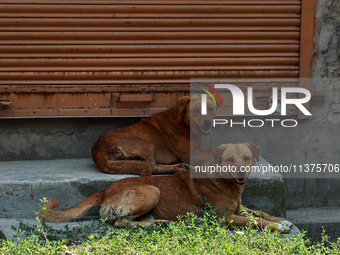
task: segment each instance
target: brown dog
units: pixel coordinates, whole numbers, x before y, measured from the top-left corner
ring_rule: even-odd
[[[108,221],[120,226],[129,218],[134,219],[138,217],[144,218],[144,220],[132,222],[137,226],[145,224],[153,224],[167,221],[168,220],[176,220],[178,215],[185,215],[189,212],[201,213],[195,206],[200,206],[206,199],[213,206],[221,211],[229,211],[226,224],[231,221],[238,226],[244,225],[249,221],[246,217],[240,215],[241,197],[249,173],[224,173],[230,178],[190,178],[190,171],[186,170],[167,176],[149,176],[126,178],[115,183],[102,191],[91,196],[76,206],[59,211],[54,209],[60,203],[55,199],[51,200],[46,203],[44,212],[46,221],[51,222],[65,222],[82,218],[92,207],[100,206],[100,216],[108,218]],[[259,147],[251,144],[228,144],[219,146],[213,150],[214,159],[211,163],[223,166],[234,166],[239,169],[243,166],[252,166],[254,163],[254,158],[258,158],[259,154]],[[259,212],[256,226],[262,228],[272,223],[271,229],[284,233],[288,232],[292,225],[290,222],[278,219],[263,212]],[[145,216],[153,218],[146,221]]]
[[[216,113],[216,109],[215,105],[212,101],[208,101],[208,114],[204,116],[196,112],[201,108],[200,97],[195,96],[190,99],[189,97],[183,97],[178,100],[176,106],[148,118],[146,118],[135,124],[127,127],[110,131],[101,135],[92,148],[93,160],[102,171],[106,173],[117,174],[136,174],[140,175],[163,174],[174,173],[183,169],[184,164],[190,162],[190,136],[191,134],[192,148],[197,151],[192,151],[192,155],[203,161],[207,158],[207,153],[203,151],[199,151],[202,141],[203,135],[207,135],[211,131],[212,125],[212,121]],[[190,121],[190,110],[193,112]],[[195,109],[189,109],[192,104]],[[190,122],[191,120],[192,126],[190,130]]]

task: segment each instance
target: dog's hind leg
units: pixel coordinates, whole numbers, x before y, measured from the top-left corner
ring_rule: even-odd
[[[156,149],[151,145],[146,151],[145,147],[143,152],[141,148],[136,147],[132,149],[132,148],[117,146],[113,146],[107,151],[103,150],[98,152],[96,151],[93,152],[93,159],[97,165],[103,172],[111,174],[134,174],[144,176],[149,176],[153,174],[170,174],[175,173],[179,171],[187,169],[185,163],[169,164],[158,164],[155,162],[156,154]],[[176,158],[172,158],[168,161],[176,162]]]
[[[118,146],[118,147],[112,146],[109,151],[101,150],[93,152],[93,160],[102,171],[109,174],[134,174],[143,176],[147,176],[152,175],[152,166],[150,162],[146,159],[144,155],[137,150],[131,151]]]
[[[154,163],[153,165],[152,163],[152,173],[155,174],[170,174],[174,173],[188,169],[189,169],[187,164],[185,163],[181,163],[170,165],[163,165]]]
[[[142,159],[125,158],[113,157],[114,156],[108,157],[105,152],[99,152],[104,155],[96,155],[96,159],[95,161],[97,165],[103,172],[111,174],[134,174],[142,176],[149,176],[153,174],[169,174],[177,172],[186,169],[186,164],[182,163],[170,165],[160,165],[148,158]]]
[[[138,160],[107,160],[105,165],[102,169],[105,173],[114,174],[133,174],[143,176],[148,176],[152,175],[152,167],[150,163],[146,161]]]
[[[137,185],[130,188],[125,189],[117,193],[113,196],[111,196],[104,200],[101,206],[100,213],[101,217],[107,218],[108,222],[113,223],[116,225],[120,226],[120,224],[125,222],[129,219],[133,219],[141,216],[147,213],[153,209],[157,204],[159,199],[160,193],[159,189],[157,187],[150,185]]]

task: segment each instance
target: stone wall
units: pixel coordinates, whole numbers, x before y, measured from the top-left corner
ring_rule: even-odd
[[[79,118],[77,119],[18,119],[0,120],[0,160],[26,160],[49,159],[59,159],[78,158],[91,157],[91,149],[96,140],[98,139],[99,135],[110,130],[130,125],[140,120],[136,118],[110,118],[100,119],[102,118],[86,119]]]

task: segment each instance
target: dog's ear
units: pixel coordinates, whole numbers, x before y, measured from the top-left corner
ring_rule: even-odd
[[[259,161],[260,149],[260,147],[256,145],[252,144],[247,144],[248,147],[251,151],[253,155],[253,157],[257,160],[255,161]]]
[[[215,160],[215,162],[219,164],[220,163],[223,152],[225,150],[225,146],[221,145],[217,147],[212,150],[212,154]]]
[[[181,113],[185,110],[187,106],[190,101],[190,97],[188,96],[183,97],[179,98],[177,102],[177,106],[179,111],[179,113]]]

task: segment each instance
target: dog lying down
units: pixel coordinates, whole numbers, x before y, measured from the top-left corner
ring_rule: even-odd
[[[108,222],[123,227],[129,219],[138,219],[138,221],[131,221],[133,225],[139,226],[152,224],[165,223],[169,220],[176,220],[178,215],[185,215],[189,212],[193,212],[199,215],[201,213],[196,206],[201,206],[204,201],[208,201],[212,206],[220,211],[225,211],[229,212],[226,224],[232,221],[235,226],[243,226],[247,224],[248,220],[245,216],[240,215],[241,197],[243,190],[248,179],[249,173],[223,173],[227,178],[190,178],[190,170],[184,170],[173,175],[163,176],[153,176],[133,177],[120,180],[116,182],[104,190],[89,197],[79,204],[73,207],[61,210],[53,209],[60,204],[57,199],[53,199],[44,204],[45,210],[43,211],[47,222],[66,222],[80,219],[92,208],[96,206],[100,206],[100,216],[108,218]],[[258,146],[251,144],[227,144],[216,147],[213,151],[213,160],[206,165],[235,166],[238,170],[242,166],[251,166],[255,163],[254,158],[258,160],[260,150]],[[261,229],[269,225],[272,230],[277,230],[281,233],[288,233],[293,224],[284,220],[278,219],[263,212],[258,212],[259,218],[255,227],[257,227]],[[254,211],[247,209],[248,213]]]
[[[103,172],[113,174],[135,174],[143,176],[155,174],[168,174],[183,170],[188,162],[190,164],[190,138],[191,140],[191,150],[195,161],[203,163],[210,154],[208,156],[206,151],[200,149],[203,136],[209,134],[212,128],[213,120],[216,114],[216,107],[214,103],[210,98],[207,102],[208,106],[207,115],[200,115],[201,101],[199,96],[178,98],[176,106],[147,118],[146,118],[135,124],[127,127],[114,130],[102,134],[92,148],[93,160]]]

